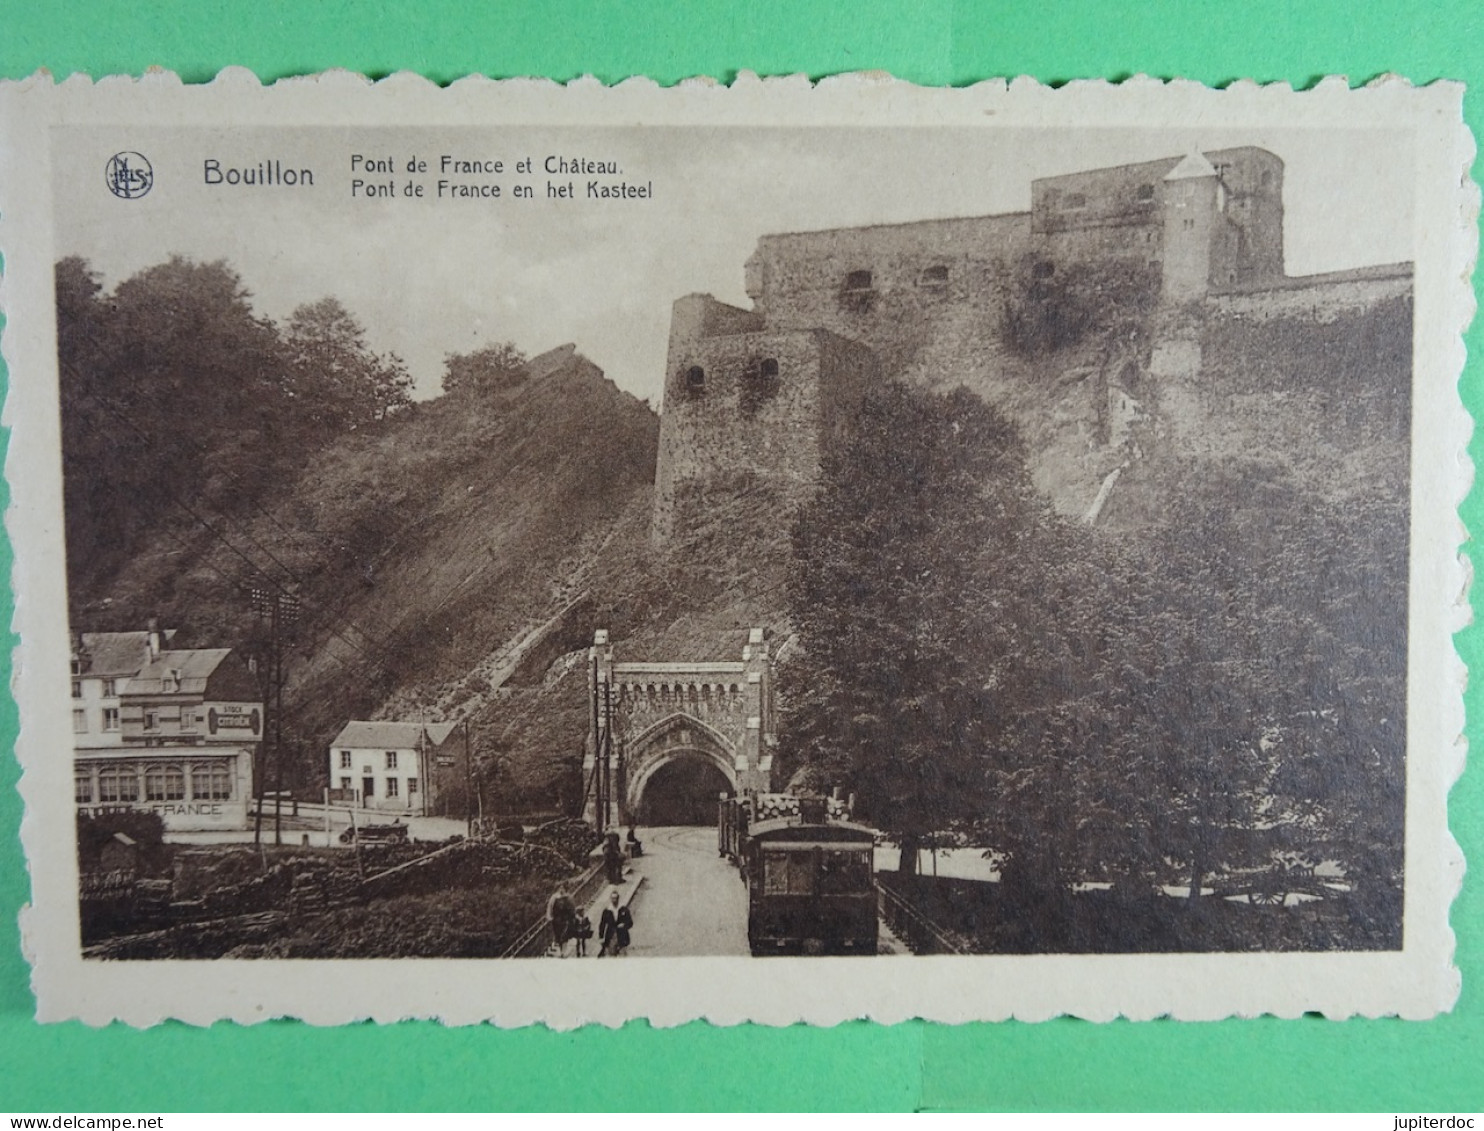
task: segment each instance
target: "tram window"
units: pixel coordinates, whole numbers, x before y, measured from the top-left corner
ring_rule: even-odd
[[[764,881],[763,886],[765,895],[790,895],[811,894],[813,890],[813,864],[811,852],[768,852],[763,854],[764,870]]]
[[[870,871],[867,853],[856,850],[843,851],[824,851],[820,857],[819,888],[821,894],[854,894],[868,889],[870,885]]]
[[[788,866],[787,855],[783,853],[765,853],[763,857],[764,873],[764,893],[769,895],[784,894],[788,893]]]
[[[814,890],[814,862],[810,853],[790,853],[789,858],[789,873],[790,893],[795,894],[811,894]]]

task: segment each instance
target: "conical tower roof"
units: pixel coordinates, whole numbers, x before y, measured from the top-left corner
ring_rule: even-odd
[[[1200,151],[1192,150],[1164,177],[1166,181],[1211,177],[1217,176],[1216,169]]]

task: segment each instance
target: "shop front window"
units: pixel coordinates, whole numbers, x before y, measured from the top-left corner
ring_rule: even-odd
[[[191,778],[193,800],[229,800],[232,792],[232,782],[230,773],[227,767],[220,763],[199,763],[192,767]]]
[[[151,801],[173,801],[185,799],[185,776],[181,767],[176,765],[153,765],[146,769],[146,800]]]
[[[135,802],[139,799],[138,779],[136,771],[132,766],[115,767],[101,769],[98,776],[99,802],[106,804],[112,803]]]

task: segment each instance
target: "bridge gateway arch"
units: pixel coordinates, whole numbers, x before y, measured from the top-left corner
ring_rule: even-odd
[[[739,660],[721,660],[696,663],[616,662],[607,630],[597,629],[589,656],[589,730],[584,755],[585,819],[602,829],[632,822],[650,824],[711,823],[719,793],[766,792],[770,789],[775,736],[771,661],[764,629],[753,628]]]

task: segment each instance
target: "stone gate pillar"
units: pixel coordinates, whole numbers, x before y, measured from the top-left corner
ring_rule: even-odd
[[[743,698],[746,727],[735,765],[740,793],[770,791],[773,750],[776,740],[774,729],[771,664],[765,628],[752,628],[743,652],[744,674]]]
[[[598,739],[604,728],[611,725],[611,718],[604,718],[604,688],[608,690],[607,708],[610,716],[617,711],[617,687],[614,681],[614,655],[607,629],[599,629],[594,632],[594,640],[587,657],[588,712],[588,733],[584,746],[583,769],[583,786],[585,795],[583,818],[586,822],[596,825],[598,817],[594,774],[598,764]],[[609,815],[609,822],[619,820],[623,785],[618,779],[617,737],[615,734],[614,755],[611,765],[611,786],[614,796]]]

